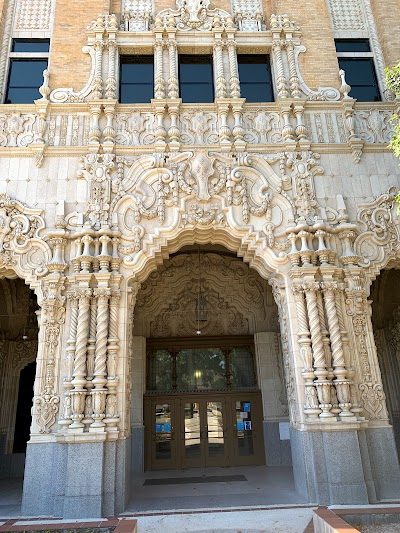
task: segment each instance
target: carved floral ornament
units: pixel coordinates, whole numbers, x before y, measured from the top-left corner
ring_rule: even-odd
[[[10,269],[15,271],[20,277],[25,278],[32,276],[43,276],[48,272],[47,265],[51,258],[51,251],[49,247],[43,240],[41,236],[41,232],[45,227],[42,210],[29,208],[20,202],[12,199],[6,194],[2,193],[0,196],[0,269]]]

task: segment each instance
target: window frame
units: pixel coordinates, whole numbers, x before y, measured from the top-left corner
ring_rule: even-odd
[[[360,60],[364,60],[368,59],[372,67],[371,71],[373,79],[375,83],[374,85],[368,85],[368,87],[376,86],[376,88],[378,99],[373,101],[383,101],[382,93],[377,72],[377,68],[373,51],[372,50],[370,40],[367,38],[358,38],[354,39],[348,38],[339,38],[335,40],[335,48],[337,42],[363,42],[361,41],[368,42],[370,51],[366,52],[348,51],[336,52],[338,60],[339,68],[342,69],[340,62],[341,59],[353,60],[355,61]],[[353,85],[353,87],[367,87],[367,85]],[[358,102],[370,102],[366,101],[357,99]],[[349,95],[352,97],[351,90]],[[351,85],[350,81],[349,83],[350,87]],[[346,73],[346,69],[344,69]]]
[[[10,86],[12,65],[14,61],[17,62],[27,61],[25,62],[37,61],[41,61],[45,60],[47,64],[46,69],[48,67],[50,52],[51,40],[46,37],[34,38],[30,39],[26,38],[16,37],[10,40],[10,51],[8,55],[7,74],[5,78],[4,97],[4,103],[7,103]],[[24,41],[27,43],[44,42],[48,42],[48,51],[44,52],[33,51],[31,52],[27,51],[13,52],[14,43],[19,41]],[[9,105],[20,105],[33,104],[33,100],[32,102],[16,103],[9,103]],[[37,88],[38,89],[43,83],[43,78],[41,78],[40,83]],[[36,100],[41,98],[39,91],[38,92]],[[35,86],[24,86],[28,88],[32,88]]]
[[[275,102],[275,93],[273,79],[273,74],[271,58],[271,54],[267,53],[260,54],[238,53],[236,57],[237,62],[238,74],[240,87],[241,97],[246,98],[246,102],[251,104],[260,103],[262,104],[267,103],[271,103]],[[269,81],[265,82],[259,82],[243,81],[242,77],[240,73],[240,63],[239,58],[246,58],[244,57],[253,59],[260,58],[260,61],[254,61],[254,64],[258,64],[265,65],[267,74]],[[243,94],[243,86],[246,84],[251,85],[255,85],[266,86],[270,88],[271,100],[248,100],[245,94]],[[266,61],[262,61],[263,58]],[[251,60],[250,62],[247,64],[251,64]]]
[[[215,71],[214,58],[213,54],[196,54],[178,53],[178,70],[179,94],[183,104],[197,103],[204,104],[214,103],[216,97],[215,92]],[[188,86],[193,84],[193,82],[182,82],[181,69],[181,57],[194,58],[208,58],[209,61],[197,61],[198,65],[200,63],[209,64],[211,68],[211,74],[209,83],[204,83],[204,85],[211,86],[211,92],[212,98],[211,100],[191,102],[186,101],[182,96],[182,85],[186,85]],[[186,64],[196,64],[196,60],[191,63]]]
[[[144,53],[140,54],[120,54],[119,59],[119,66],[118,73],[119,77],[118,84],[118,102],[121,104],[133,104],[148,105],[152,102],[150,101],[155,98],[154,93],[154,89],[155,85],[154,81],[155,73],[155,59],[154,54],[147,54]],[[151,64],[153,68],[152,69],[152,77],[150,83],[131,83],[123,82],[122,76],[122,72],[123,64],[129,64],[128,62],[124,63],[124,58],[134,58],[138,60],[131,63],[142,64]],[[151,85],[152,88],[151,93],[151,97],[149,101],[141,102],[130,101],[128,102],[121,102],[122,90],[122,85],[130,85],[134,86],[141,85]],[[144,59],[141,63],[140,59]]]

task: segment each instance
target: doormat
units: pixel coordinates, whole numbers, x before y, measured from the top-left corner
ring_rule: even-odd
[[[213,476],[191,477],[168,478],[152,479],[146,479],[143,485],[166,485],[175,484],[206,483],[227,482],[231,482],[248,481],[244,475],[228,475],[224,476]]]

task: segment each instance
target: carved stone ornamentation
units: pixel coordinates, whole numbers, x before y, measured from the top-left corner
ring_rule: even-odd
[[[364,231],[356,238],[354,245],[357,254],[361,256],[364,265],[368,265],[373,261],[376,267],[385,265],[390,258],[397,254],[400,247],[399,241],[400,237],[397,219],[395,200],[397,193],[397,187],[391,187],[387,192],[376,197],[372,201],[358,206],[357,220]]]
[[[46,226],[42,217],[42,210],[29,208],[18,201],[12,199],[6,194],[0,194],[0,265],[6,267],[10,266],[28,274],[34,271],[40,275],[44,275],[47,271],[45,264],[51,259],[51,251],[49,247],[40,236],[40,231]]]
[[[115,168],[114,158],[114,154],[90,154],[80,159],[80,168],[77,174],[77,178],[85,178],[88,184],[88,198],[86,211],[86,215],[89,219],[94,227],[98,228],[103,224],[107,224],[111,197],[111,179],[110,172]]]
[[[24,147],[30,144],[34,141],[34,124],[37,119],[36,115],[27,113],[28,114],[22,114],[19,112],[14,112],[10,114],[0,114],[0,146],[19,147]]]
[[[40,433],[49,433],[53,424],[54,424],[59,407],[60,399],[57,393],[56,380],[57,355],[61,328],[65,320],[65,307],[64,305],[65,297],[60,294],[64,287],[62,278],[57,277],[53,280],[46,280],[42,305],[42,312],[41,325],[44,329],[45,347],[44,362],[43,381],[44,385],[40,395],[35,398],[36,414],[36,423],[38,424]]]
[[[367,111],[355,111],[354,115],[356,127],[356,131],[359,138],[369,143],[377,143],[388,144],[390,141],[394,132],[394,125],[391,121],[393,114],[389,111],[379,110],[375,108]]]

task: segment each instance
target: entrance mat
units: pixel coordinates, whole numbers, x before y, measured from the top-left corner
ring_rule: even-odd
[[[248,481],[244,475],[227,475],[223,476],[213,476],[191,477],[168,478],[152,479],[146,479],[143,485],[166,485],[175,484],[206,483],[225,482],[229,482]]]

